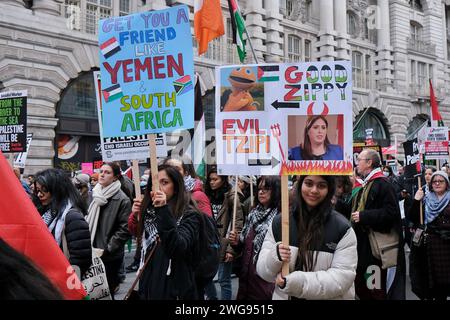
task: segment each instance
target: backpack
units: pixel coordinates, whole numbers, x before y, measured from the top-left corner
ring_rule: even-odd
[[[217,272],[220,262],[220,254],[221,244],[220,237],[215,219],[203,213],[200,213],[201,217],[201,227],[199,237],[198,265],[196,265],[195,272],[196,277],[209,278],[213,279]]]

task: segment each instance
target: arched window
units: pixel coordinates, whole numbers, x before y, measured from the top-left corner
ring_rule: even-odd
[[[414,138],[423,126],[427,126],[429,119],[428,115],[423,114],[419,114],[415,116],[409,124],[407,130],[407,135],[406,140],[410,140]]]
[[[366,129],[373,129],[373,139],[376,144],[386,147],[390,145],[390,135],[383,116],[381,112],[374,108],[367,109],[364,112],[357,116],[354,127],[353,134],[353,138],[354,142],[364,142],[366,138]]]
[[[421,0],[409,0],[410,6],[410,8],[415,9],[413,10],[423,11],[423,8]]]

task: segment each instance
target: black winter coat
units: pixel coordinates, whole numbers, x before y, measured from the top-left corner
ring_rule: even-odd
[[[380,261],[373,257],[367,232],[367,227],[371,227],[374,231],[388,233],[393,226],[399,234],[400,238],[395,279],[388,294],[388,299],[405,299],[405,285],[406,277],[403,234],[401,218],[397,197],[394,189],[391,183],[385,178],[379,178],[374,180],[365,205],[365,209],[360,212],[360,222],[353,225],[357,238],[358,262],[357,273],[363,274],[366,273],[367,267],[371,265],[381,265]],[[355,198],[354,201],[358,201],[362,193],[362,189]]]
[[[198,245],[201,222],[201,217],[199,213],[191,209],[186,210],[178,226],[176,220],[170,211],[169,206],[164,206],[155,209],[157,217],[156,221],[160,242],[157,246],[147,266],[143,272],[143,276],[139,282],[139,292],[141,299],[150,300],[193,300],[198,298],[195,282],[195,261],[198,261],[199,246]]]
[[[105,249],[101,259],[106,263],[122,258],[124,255],[124,246],[126,242],[130,237],[130,234],[128,230],[128,218],[131,211],[131,202],[127,195],[120,189],[115,195],[108,199],[108,203],[101,207],[96,233],[93,245],[94,248]]]
[[[65,229],[64,229],[68,250],[70,255],[69,260],[70,264],[79,267],[81,274],[84,274],[90,266],[92,262],[92,250],[90,236],[89,226],[81,212],[74,208],[73,208],[66,214],[65,225]]]

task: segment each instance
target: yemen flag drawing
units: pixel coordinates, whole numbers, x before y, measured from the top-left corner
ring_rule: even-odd
[[[174,81],[173,84],[177,95],[181,95],[191,90],[192,90],[193,86],[191,77],[189,76],[191,75],[186,75],[181,78]]]
[[[270,82],[279,81],[279,66],[277,65],[271,65],[267,66],[258,66],[258,81],[263,82]]]
[[[111,38],[102,44],[100,46],[101,51],[105,58],[106,59],[107,59],[113,55],[121,50],[120,46],[115,37],[113,37]]]
[[[28,196],[6,160],[2,152],[0,152],[0,177],[2,182],[0,185],[1,198],[0,196],[0,238],[9,245],[32,261],[37,268],[47,277],[66,299],[77,300],[84,299],[87,295],[77,276],[72,271],[68,261],[52,236],[40,215]]]
[[[121,98],[123,95],[122,90],[120,86],[120,84],[117,84],[103,90],[103,95],[106,102],[110,102],[117,99]]]

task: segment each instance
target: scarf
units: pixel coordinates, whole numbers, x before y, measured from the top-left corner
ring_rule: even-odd
[[[192,192],[192,191],[194,188],[197,180],[189,175],[184,177],[184,181],[185,187],[188,192]]]
[[[376,168],[369,173],[366,178],[362,180],[358,178],[355,182],[355,185],[352,191],[352,212],[364,210],[366,204],[367,198],[371,188],[372,183],[375,179],[384,178],[381,168]],[[362,189],[362,194],[358,200],[358,195]]]
[[[58,245],[61,246],[62,240],[62,233],[64,229],[65,225],[65,219],[68,213],[72,207],[70,200],[67,200],[66,204],[63,208],[60,215],[57,217],[58,212],[50,209],[46,211],[42,217],[49,230],[52,235],[54,232],[54,237]]]
[[[145,263],[146,258],[146,254],[149,250],[152,251],[153,247],[157,242],[158,235],[158,231],[156,221],[156,216],[155,209],[152,207],[146,210],[146,212],[143,217],[144,221],[144,234],[141,252],[141,258],[139,267],[139,271]],[[171,259],[169,259],[169,266],[167,271],[167,275],[170,275],[171,271]],[[177,225],[178,227],[183,216],[181,216],[177,221]]]
[[[99,184],[96,185],[93,190],[93,199],[88,209],[88,215],[86,216],[86,220],[89,225],[89,229],[91,233],[91,244],[93,244],[97,228],[98,220],[100,212],[100,207],[101,207],[108,203],[108,199],[115,195],[121,189],[121,185],[120,181],[116,180],[115,182],[104,188]]]
[[[429,193],[425,195],[425,222],[426,224],[430,223],[435,220],[435,219],[444,209],[449,203],[450,201],[450,191],[447,191],[443,197],[439,200],[435,192],[429,192]]]
[[[271,208],[265,209],[262,205],[258,204],[249,214],[248,219],[243,228],[242,232],[240,236],[240,242],[244,243],[245,239],[249,233],[252,228],[255,230],[255,235],[253,241],[253,262],[256,263],[258,256],[268,229],[273,219],[278,212],[278,208]]]
[[[376,168],[369,173],[366,178],[362,180],[362,185],[363,187],[369,182],[378,178],[383,178],[384,176],[382,172],[381,168]]]

